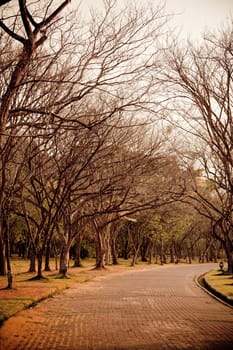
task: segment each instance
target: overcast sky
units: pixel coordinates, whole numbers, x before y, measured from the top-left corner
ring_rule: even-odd
[[[174,23],[181,25],[184,32],[193,37],[199,37],[203,31],[208,28],[213,29],[221,27],[223,23],[230,19],[233,14],[233,0],[166,0],[168,11],[182,12],[174,19]]]
[[[220,27],[227,19],[233,18],[233,0],[166,0],[167,13],[179,13],[179,16],[177,14],[172,22],[172,24],[180,28],[181,35],[186,36],[190,36],[191,38],[198,39],[200,38],[202,32],[206,29],[216,29]],[[101,3],[101,0],[83,0],[84,6],[92,5],[96,6]],[[151,2],[155,4],[155,5],[161,2],[158,0],[136,0],[136,3],[142,3]],[[118,4],[125,3],[125,0],[118,0]]]

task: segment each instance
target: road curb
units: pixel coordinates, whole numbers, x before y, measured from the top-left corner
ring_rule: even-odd
[[[212,297],[214,298],[223,304],[233,309],[233,300],[229,298],[225,295],[221,293],[214,288],[206,281],[205,276],[206,274],[210,272],[210,271],[207,272],[198,276],[196,275],[194,279],[196,285]]]

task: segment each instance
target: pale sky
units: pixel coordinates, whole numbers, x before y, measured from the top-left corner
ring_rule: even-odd
[[[175,26],[180,28],[181,35],[185,37],[190,36],[191,38],[198,39],[201,37],[201,33],[206,29],[217,29],[222,26],[222,24],[231,18],[233,18],[233,0],[166,0],[166,7],[168,13],[175,13],[180,14],[175,16],[171,23]],[[83,0],[83,4],[86,6],[100,6],[102,0]],[[162,2],[158,0],[136,0],[135,3],[143,3],[150,2],[155,5]],[[118,0],[119,6],[122,2],[123,5],[128,0]]]
[[[181,15],[176,16],[173,22],[177,25],[181,26],[184,32],[194,38],[198,38],[205,29],[217,29],[223,25],[228,20],[233,17],[233,0],[166,0],[168,11],[181,12]]]

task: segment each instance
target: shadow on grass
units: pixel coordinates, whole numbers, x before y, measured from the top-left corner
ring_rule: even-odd
[[[5,290],[3,291],[8,290],[10,291],[11,290],[17,290],[17,288],[11,287],[13,288],[9,288],[7,285],[6,287],[0,288],[0,291],[3,290],[1,291]]]
[[[62,275],[58,275],[54,278],[56,279],[60,279],[63,280],[61,279],[65,280],[70,279],[72,278],[68,275],[64,275],[60,274]]]
[[[46,281],[50,280],[46,277],[42,276],[36,276],[32,277],[26,280],[27,281]]]

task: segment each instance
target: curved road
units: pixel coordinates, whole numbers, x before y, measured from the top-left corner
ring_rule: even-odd
[[[119,350],[144,350],[187,349],[194,350],[201,349],[218,350],[233,349],[233,309],[224,305],[212,298],[195,284],[194,276],[209,270],[217,265],[196,265],[162,266],[151,270],[129,271],[96,279],[86,284],[78,284],[73,288],[38,305],[32,309],[24,311],[8,320],[0,330],[0,350],[7,350],[15,349],[20,350]],[[20,324],[20,329],[14,326]]]

